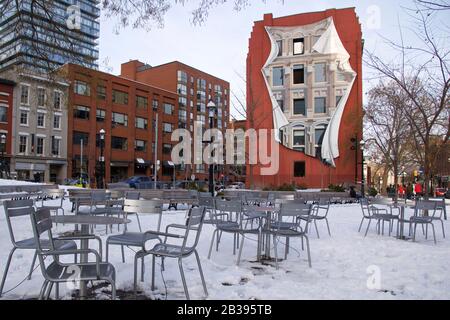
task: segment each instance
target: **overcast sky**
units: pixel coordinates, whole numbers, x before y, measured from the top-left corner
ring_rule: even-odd
[[[100,69],[105,70],[105,63],[112,69],[112,74],[120,74],[120,64],[131,59],[137,59],[152,65],[157,65],[171,61],[177,60],[229,81],[232,90],[238,94],[244,90],[245,84],[239,75],[245,75],[245,62],[248,46],[248,40],[254,21],[261,20],[265,13],[272,13],[276,17],[312,11],[320,11],[330,8],[336,8],[355,7],[361,23],[365,42],[365,48],[378,53],[383,56],[391,58],[394,53],[387,50],[381,35],[391,39],[398,39],[399,31],[397,24],[410,25],[411,19],[402,8],[414,6],[411,0],[353,1],[340,0],[332,1],[316,0],[312,1],[290,0],[281,1],[273,0],[267,0],[265,4],[260,0],[252,0],[252,6],[238,12],[233,9],[233,2],[217,7],[210,12],[208,19],[202,26],[196,26],[191,23],[191,11],[195,6],[196,0],[190,0],[187,6],[174,5],[166,15],[163,28],[153,27],[150,31],[139,29],[128,28],[115,32],[116,20],[101,17],[100,54]],[[365,71],[363,77],[366,90],[369,85],[368,80],[369,74]],[[231,114],[237,118],[241,118],[238,112],[231,110]]]

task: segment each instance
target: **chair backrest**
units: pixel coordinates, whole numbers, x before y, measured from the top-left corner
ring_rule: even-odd
[[[12,225],[11,218],[22,216],[30,215],[33,211],[33,200],[29,199],[24,200],[6,200],[3,202],[4,210],[5,214],[11,241],[15,247],[16,243],[13,226]]]
[[[221,213],[230,213],[231,220],[237,220],[242,211],[242,205],[241,200],[227,200],[215,199],[215,210],[220,212]],[[235,219],[232,219],[232,214],[235,213]]]
[[[188,245],[189,234],[193,231],[197,232],[196,233],[193,245],[188,248],[187,252],[192,252],[196,247],[199,241],[200,236],[205,216],[206,209],[203,205],[199,207],[191,207],[189,211],[188,216],[186,220],[186,229],[182,246],[181,252],[185,252]]]
[[[417,200],[415,206],[414,211],[414,215],[416,216],[420,215],[424,215],[424,211],[428,211],[428,216],[430,216],[434,217],[438,203],[436,201],[430,200]],[[430,215],[430,211],[432,211],[431,213]]]
[[[132,213],[143,214],[159,214],[158,221],[157,231],[160,231],[163,207],[163,201],[159,200],[135,200],[125,199],[124,204],[124,211],[128,214]]]
[[[140,192],[138,191],[127,191],[125,194],[125,199],[132,200],[139,200],[140,198]]]
[[[308,225],[311,219],[310,218],[312,214],[312,209],[313,205],[311,204],[286,203],[285,203],[281,205],[280,210],[278,213],[278,222],[282,222],[284,217],[290,218],[294,217],[298,217],[303,216],[301,217],[306,218],[307,223],[305,229],[305,231],[307,231]],[[297,226],[299,226],[300,222],[297,218]]]
[[[367,217],[370,217],[371,214],[369,202],[367,198],[360,198],[360,204],[363,215],[363,216]]]
[[[55,197],[60,198],[64,197],[65,193],[65,190],[63,189],[44,189],[42,192],[42,196],[45,197]]]
[[[199,206],[203,206],[207,209],[214,209],[214,199],[210,194],[209,197],[201,196],[198,199],[198,204]]]

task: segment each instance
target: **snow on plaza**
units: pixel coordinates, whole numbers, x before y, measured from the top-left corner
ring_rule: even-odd
[[[427,240],[418,226],[416,242],[395,239],[395,224],[393,234],[389,237],[386,226],[385,235],[377,235],[373,221],[366,238],[364,234],[367,219],[360,233],[358,229],[362,216],[360,204],[332,204],[328,216],[331,232],[328,237],[325,221],[318,221],[320,239],[312,227],[309,232],[312,268],[308,267],[307,252],[301,250],[301,239],[290,239],[290,253],[284,261],[284,238],[280,238],[279,253],[281,259],[278,271],[272,262],[257,262],[256,257],[256,235],[246,235],[240,266],[236,265],[237,254],[233,256],[233,235],[223,233],[218,252],[213,249],[211,259],[206,259],[214,227],[208,224],[204,225],[197,249],[199,253],[209,295],[207,299],[230,299],[249,300],[274,299],[450,299],[450,274],[448,270],[450,262],[450,238],[443,238],[440,223],[435,223],[437,244],[434,244],[431,229]],[[25,280],[33,258],[33,250],[17,250],[12,260],[3,295],[0,299],[37,299],[44,280],[40,268],[36,268],[30,280]],[[157,258],[155,277],[156,291],[151,291],[151,255],[146,257],[144,282],[138,281],[139,293],[137,298],[162,299],[186,299],[176,259],[165,259],[165,270],[161,272],[161,259]],[[122,292],[129,292],[128,299],[133,297],[133,269],[134,251],[125,248],[126,263],[122,263],[120,246],[110,246],[109,260],[115,267],[118,298],[128,298]],[[182,260],[191,299],[205,299],[194,255]],[[9,253],[12,247],[3,207],[0,206],[0,272],[2,276]],[[162,232],[167,224],[184,223],[186,216],[186,207],[179,206],[178,210],[164,210],[162,218]],[[18,217],[14,225],[16,238],[31,238],[32,234],[30,217]],[[157,223],[157,215],[140,215],[143,230],[155,230]],[[110,287],[100,285],[95,291],[95,299],[110,299]],[[60,284],[60,299],[72,299],[72,287]],[[63,232],[73,230],[73,225],[53,224],[53,232],[55,236]],[[107,235],[104,227],[97,226],[93,233],[102,237],[104,254]],[[136,216],[130,215],[129,231],[138,231]],[[72,214],[70,201],[64,200],[65,215]],[[450,235],[449,221],[444,219],[445,232]],[[90,248],[97,249],[97,241],[89,241]],[[2,180],[0,186],[19,182]],[[150,248],[157,242],[150,240],[145,247]],[[406,217],[412,213],[412,208],[407,208]],[[123,226],[119,232],[115,224],[113,233],[122,232]]]

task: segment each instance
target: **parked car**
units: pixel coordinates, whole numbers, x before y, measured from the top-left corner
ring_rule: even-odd
[[[132,176],[121,182],[129,183],[127,184],[131,187],[129,188],[136,188],[136,185],[139,183],[151,182],[151,178],[146,176]]]
[[[241,189],[245,188],[245,184],[242,182],[235,182],[233,183],[226,188],[233,189]]]
[[[450,199],[450,189],[447,189],[446,193],[445,194],[445,198]]]
[[[447,189],[445,188],[436,188],[435,191],[436,196],[439,197],[444,197],[446,195]]]

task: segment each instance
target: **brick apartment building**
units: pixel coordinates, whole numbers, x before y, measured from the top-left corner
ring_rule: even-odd
[[[96,181],[96,175],[99,171],[100,147],[100,129],[105,130],[104,158],[105,164],[105,176],[106,182],[116,182],[133,175],[142,175],[153,176],[153,165],[155,142],[155,125],[156,113],[159,113],[158,126],[158,158],[163,169],[158,172],[158,181],[172,180],[172,171],[165,169],[171,158],[171,147],[174,142],[170,141],[171,132],[177,127],[178,117],[178,94],[174,91],[170,91],[132,80],[73,64],[66,64],[60,70],[70,82],[69,101],[68,139],[69,143],[68,157],[70,160],[68,166],[68,175],[72,177],[79,177],[81,170],[89,177],[91,181]]]
[[[12,138],[12,123],[13,103],[15,82],[6,79],[0,78],[0,136],[6,136],[5,145],[0,140],[0,152],[2,159],[0,159],[0,175],[6,176],[9,171],[10,161],[11,156]]]
[[[157,66],[150,66],[137,60],[133,60],[121,65],[121,77],[159,87],[178,94],[178,107],[176,111],[176,127],[181,128],[185,128],[193,132],[193,124],[194,120],[202,122],[205,128],[209,128],[209,118],[207,105],[211,99],[215,104],[217,109],[214,123],[214,127],[225,131],[229,122],[230,94],[230,86],[228,82],[197,69],[177,61],[172,62]],[[200,164],[202,165],[182,165],[177,167],[176,174],[178,180],[189,180],[193,174],[197,180],[204,180],[208,178],[208,165]],[[227,176],[226,166],[217,166],[215,172],[215,179],[220,180]]]
[[[284,183],[302,185],[312,188],[325,188],[331,183],[336,184],[361,180],[361,154],[355,160],[355,152],[351,150],[353,137],[362,140],[362,38],[361,27],[354,8],[345,8],[298,14],[284,17],[274,18],[272,14],[265,14],[263,20],[255,22],[249,41],[249,49],[247,59],[247,127],[273,129],[276,142],[279,147],[279,169],[276,175],[261,175],[262,164],[254,165],[251,174],[247,165],[247,177],[252,174],[255,186],[280,185]],[[272,150],[269,143],[268,150]]]

